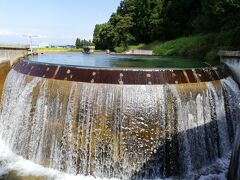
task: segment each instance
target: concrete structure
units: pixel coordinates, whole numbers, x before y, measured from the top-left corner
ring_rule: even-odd
[[[0,58],[7,60],[9,60],[11,65],[15,63],[14,62],[21,57],[23,57],[27,55],[28,55],[28,51],[30,50],[30,46],[28,45],[6,45],[0,44]]]
[[[231,86],[227,85],[230,74],[224,72],[223,67],[218,67],[190,69],[173,69],[115,68],[79,67],[54,64],[36,63],[22,60],[9,72],[9,79],[6,83],[10,92],[5,97],[14,97],[20,93],[23,100],[20,107],[18,100],[10,101],[11,105],[3,104],[4,107],[19,107],[10,111],[2,111],[7,115],[3,122],[6,127],[3,131],[5,139],[9,146],[19,148],[18,154],[32,161],[38,159],[37,163],[50,168],[58,168],[60,163],[66,165],[60,170],[68,173],[70,168],[76,174],[87,175],[102,178],[130,179],[134,180],[143,179],[164,179],[171,177],[178,179],[192,179],[192,177],[184,177],[190,169],[194,172],[214,163],[220,158],[228,154],[231,139],[234,133],[231,128],[238,121],[237,117],[231,114],[236,109],[233,101],[228,102],[227,97],[235,98],[238,94]],[[227,112],[229,118],[224,118]],[[15,112],[20,113],[15,116]],[[28,141],[23,141],[22,137]],[[219,131],[220,127],[224,127]]]
[[[219,57],[220,55],[221,60],[223,60],[227,57],[236,57],[240,58],[240,51],[226,51],[222,50],[218,52]]]
[[[154,54],[152,50],[143,50],[135,49],[137,50],[133,50],[127,53],[127,54],[140,55],[144,55],[149,56],[154,55]]]
[[[219,51],[218,55],[220,56],[220,59],[222,63],[226,64],[228,68],[229,68],[232,73],[233,76],[236,81],[240,84],[240,51]]]
[[[10,61],[5,60],[1,59],[0,60],[0,100],[1,98],[3,89],[4,83],[8,73],[9,72],[11,68]]]
[[[8,73],[10,70],[12,65],[16,63],[19,58],[28,55],[28,51],[30,48],[30,46],[26,45],[4,45],[0,44],[0,100],[1,98],[2,92],[4,83]]]

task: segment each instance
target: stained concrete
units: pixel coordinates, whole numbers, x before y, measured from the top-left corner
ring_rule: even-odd
[[[0,97],[1,99],[4,83],[8,73],[10,70],[11,66],[10,61],[3,61],[2,59],[2,63],[0,59],[0,61]]]
[[[18,59],[21,57],[27,56],[30,48],[30,46],[26,45],[12,45],[0,44],[0,58],[1,58],[7,60],[9,60],[11,65],[13,65],[17,60]],[[1,59],[0,60],[1,63]]]
[[[14,45],[0,44],[0,99],[1,97],[3,88],[6,77],[12,66],[13,65],[18,61],[18,59],[27,55],[30,48],[30,46],[26,45]]]

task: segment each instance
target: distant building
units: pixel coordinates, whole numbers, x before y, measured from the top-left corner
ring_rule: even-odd
[[[39,46],[37,45],[32,45],[32,48],[35,49],[39,48]]]
[[[40,43],[38,47],[41,48],[49,48],[51,46],[47,43]]]

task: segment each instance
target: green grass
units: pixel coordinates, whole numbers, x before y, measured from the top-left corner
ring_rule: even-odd
[[[95,50],[95,52],[106,52],[106,50]]]
[[[193,58],[197,58],[207,62],[212,62],[219,59],[217,53],[219,50],[235,50],[240,48],[240,29],[233,30],[235,31],[216,33],[212,33],[201,35],[197,35],[186,37],[181,37],[174,40],[163,42],[156,41],[152,43],[148,44],[141,44],[133,46],[129,46],[130,49],[140,49],[153,50],[156,55],[165,56],[176,56]]]
[[[159,45],[161,43],[159,41],[155,41],[149,44],[145,44],[143,43],[135,45],[129,45],[127,49],[127,51],[129,51],[137,49],[152,50],[153,50],[155,46]]]
[[[136,49],[141,49],[146,45],[142,43],[143,44],[133,45],[129,45],[128,47],[128,51]]]
[[[214,35],[208,34],[210,35],[200,35],[188,37],[183,37],[173,40],[158,44],[158,45],[153,48],[155,49],[153,49],[156,54],[166,56],[183,56],[203,58],[206,53],[211,50],[213,43],[214,39]]]
[[[62,48],[38,48],[37,51],[39,53],[57,53],[72,52],[82,52],[82,49],[76,49]]]

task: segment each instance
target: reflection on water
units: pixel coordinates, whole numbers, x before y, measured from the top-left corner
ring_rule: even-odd
[[[66,53],[64,54],[44,54],[36,56],[30,57],[28,58],[31,60],[45,63],[49,63],[65,65],[71,65],[91,67],[117,67],[152,68],[188,68],[205,67],[210,65],[205,63],[200,59],[195,59],[171,57],[148,56],[141,56],[119,55],[112,55],[100,54],[102,55],[96,54],[88,55],[76,53]],[[212,66],[218,64],[218,62],[214,62],[216,63],[211,64]]]

